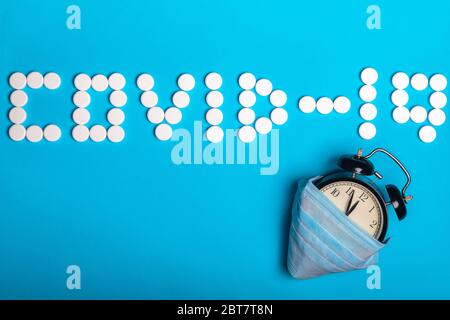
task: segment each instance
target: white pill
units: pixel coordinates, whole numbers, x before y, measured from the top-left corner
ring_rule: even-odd
[[[416,106],[412,108],[410,112],[410,116],[411,120],[415,123],[423,123],[427,118],[427,111],[424,107],[420,106]]]
[[[209,106],[213,108],[217,108],[223,105],[224,101],[224,98],[221,92],[217,91],[210,91],[206,96],[206,101],[208,105]]]
[[[61,137],[62,133],[61,134],[61,129],[56,125],[52,124],[46,126],[43,133],[46,140],[50,142],[54,142],[58,141]]]
[[[435,91],[442,91],[446,89],[447,85],[447,79],[444,75],[440,74],[436,74],[432,76],[430,80],[430,87]]]
[[[98,92],[103,92],[108,89],[109,85],[109,83],[108,79],[105,75],[101,74],[97,74],[92,78],[92,82],[91,85],[94,90]]]
[[[109,99],[111,104],[116,107],[123,107],[127,102],[127,96],[125,92],[120,90],[116,90],[112,92],[111,93]]]
[[[27,117],[27,113],[26,112],[23,108],[19,107],[13,107],[9,112],[9,119],[12,123],[16,124],[20,124],[24,122],[25,121]]]
[[[85,91],[79,91],[75,93],[73,97],[73,102],[75,105],[76,106],[80,108],[85,108],[90,105],[91,101],[91,98],[89,94]]]
[[[10,101],[13,106],[18,107],[24,107],[28,102],[28,96],[24,91],[20,90],[16,90],[12,92],[10,96]]]
[[[24,74],[19,72],[14,72],[16,73],[11,74],[9,78],[9,84],[13,89],[20,90],[25,88],[27,83],[27,79],[25,75]]]
[[[8,131],[9,137],[14,141],[22,141],[26,136],[26,130],[24,126],[16,124],[15,124],[11,126]]]
[[[435,92],[431,94],[429,99],[430,103],[430,105],[434,108],[442,108],[446,106],[447,102],[447,98],[445,94],[441,92]]]
[[[158,95],[153,91],[146,91],[141,94],[140,100],[142,105],[148,108],[150,108],[155,107],[158,103],[158,99],[159,101]]]
[[[254,111],[252,109],[248,108],[244,108],[240,110],[238,114],[238,119],[241,124],[245,125],[249,125],[253,123],[255,119],[256,116]]]
[[[284,91],[280,90],[275,90],[270,94],[270,98],[269,99],[271,104],[276,107],[283,107],[287,102],[287,95]]]
[[[435,126],[441,126],[446,121],[446,117],[445,112],[440,109],[432,109],[428,115],[428,119],[431,124]]]
[[[89,130],[86,126],[82,125],[78,125],[74,127],[72,131],[72,136],[75,141],[80,142],[84,142],[88,140],[90,134]]]
[[[141,74],[137,79],[137,85],[140,90],[145,91],[149,91],[153,89],[155,84],[154,79],[150,74]]]
[[[159,124],[155,129],[155,134],[158,140],[163,141],[167,141],[167,140],[171,139],[173,132],[171,126],[167,124]]]
[[[208,128],[206,132],[206,136],[207,140],[213,143],[218,143],[222,141],[224,136],[224,134],[223,129],[217,126],[212,126]]]
[[[367,121],[370,121],[374,120],[377,116],[377,110],[376,106],[370,103],[365,103],[367,104],[362,105],[359,111],[361,118]]]
[[[87,74],[83,74],[83,73],[77,75],[74,80],[74,84],[77,89],[81,91],[86,91],[90,89],[92,82],[91,83],[91,79]]]
[[[403,124],[409,121],[410,117],[410,111],[405,107],[401,106],[395,108],[392,113],[392,118],[393,116],[394,121],[400,124]]]
[[[211,72],[213,73],[209,73],[205,78],[205,85],[211,90],[217,90],[221,88],[223,83],[223,80],[221,75],[215,72]]]
[[[50,90],[55,90],[59,88],[61,84],[61,80],[60,76],[57,73],[51,72],[45,75],[43,80],[44,82],[45,87]]]
[[[277,125],[282,125],[286,123],[288,119],[288,115],[287,111],[283,108],[277,108],[271,111],[270,117],[272,122]]]
[[[254,106],[256,102],[256,95],[251,91],[249,90],[245,90],[241,92],[239,96],[239,102],[241,105],[242,106],[246,108],[249,108]]]
[[[165,111],[165,120],[170,124],[175,125],[181,122],[182,118],[182,113],[180,109],[175,107],[171,107]]]
[[[433,142],[436,138],[436,130],[431,126],[423,126],[419,131],[419,139],[425,143],[429,143]]]
[[[241,141],[245,143],[250,143],[255,140],[256,136],[256,132],[254,128],[250,126],[242,126],[238,131],[238,136]]]
[[[173,105],[179,108],[183,108],[187,107],[190,103],[190,95],[183,91],[177,91],[172,97],[172,99]]]
[[[163,109],[159,107],[151,107],[147,112],[147,117],[148,121],[154,124],[158,124],[164,121],[165,113]]]
[[[257,93],[262,96],[268,96],[272,93],[273,89],[273,86],[270,80],[266,79],[261,79],[257,81],[256,84],[255,88]]]
[[[323,97],[319,99],[316,104],[317,111],[322,114],[327,114],[331,113],[334,107],[333,105],[333,101],[329,98],[327,97]]]
[[[221,110],[219,109],[210,109],[206,114],[206,121],[211,125],[216,126],[221,124],[223,120],[223,114]],[[250,109],[243,109],[246,110],[252,110]]]
[[[426,89],[428,86],[428,80],[427,76],[421,73],[416,73],[418,74],[414,74],[411,78],[411,85],[414,89],[418,91],[422,91]]]
[[[124,140],[125,136],[125,132],[123,128],[119,126],[112,126],[108,129],[107,134],[107,136],[110,141],[114,143],[118,143]]]
[[[260,117],[262,118],[257,119],[255,123],[255,128],[258,133],[264,135],[268,134],[272,129],[272,122],[269,118],[265,117]]]
[[[125,115],[123,111],[121,109],[117,108],[113,108],[107,112],[107,118],[108,122],[115,126],[120,126],[125,120]]]
[[[351,106],[351,102],[350,101],[347,97],[342,96],[338,96],[334,101],[334,110],[339,113],[341,114],[345,114],[346,113],[350,110]]]
[[[190,74],[181,74],[183,75],[179,76],[177,83],[179,88],[184,91],[190,91],[194,89],[196,82],[194,77]]]
[[[409,101],[409,97],[408,93],[404,90],[395,90],[391,95],[391,100],[394,105],[399,107],[404,106],[406,106]]]
[[[32,72],[27,75],[27,86],[33,89],[39,89],[43,86],[44,82],[44,79],[41,73],[37,72]]]
[[[241,88],[245,90],[250,90],[254,88],[256,84],[256,79],[254,75],[250,73],[244,73],[242,74],[241,74],[238,81]]]
[[[407,88],[409,85],[410,81],[409,77],[406,73],[402,72],[398,72],[394,74],[392,78],[392,83],[395,88],[399,90],[403,90]]]
[[[31,125],[33,126],[28,127],[26,131],[26,136],[29,141],[35,143],[40,142],[43,138],[43,132],[42,128],[36,125]]]
[[[316,108],[316,102],[314,98],[310,96],[305,96],[301,98],[298,103],[298,106],[301,111],[305,113],[312,113]]]
[[[360,137],[366,140],[370,140],[374,138],[376,135],[377,130],[375,126],[371,123],[370,122],[366,122],[362,124],[361,124],[359,128],[359,133]]]
[[[97,142],[101,142],[105,140],[107,136],[107,133],[106,128],[100,125],[93,125],[95,126],[91,127],[89,135],[92,141]]]
[[[126,79],[125,78],[122,74],[118,73],[114,73],[110,75],[108,79],[109,84],[110,85],[108,86],[114,90],[121,90],[125,87],[126,83]]]
[[[375,84],[378,80],[378,72],[373,68],[372,68],[368,67],[370,68],[365,68],[361,73],[360,75],[361,79],[364,84],[371,85]]]
[[[76,108],[72,114],[72,118],[75,123],[81,125],[87,124],[90,120],[90,112],[85,108]]]
[[[377,91],[374,86],[369,85],[365,85],[361,87],[359,91],[359,95],[361,99],[362,100],[366,102],[372,102],[377,96]]]

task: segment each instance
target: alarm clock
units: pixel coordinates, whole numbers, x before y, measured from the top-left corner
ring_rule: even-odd
[[[356,155],[345,155],[339,158],[338,162],[338,166],[341,170],[333,172],[322,177],[314,182],[316,186],[337,208],[357,225],[371,236],[381,242],[384,242],[388,225],[388,207],[392,206],[399,220],[403,220],[407,214],[406,204],[412,199],[412,196],[406,196],[406,191],[411,182],[411,176],[403,164],[392,154],[388,151],[382,148],[376,148],[364,157],[362,149],[359,149]],[[405,174],[407,180],[401,192],[395,185],[389,184],[385,186],[385,192],[373,181],[376,179],[382,180],[383,177],[375,168],[373,164],[369,159],[377,153],[381,153],[387,156],[395,162]]]

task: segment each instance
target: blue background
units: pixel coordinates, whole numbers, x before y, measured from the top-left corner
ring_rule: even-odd
[[[2,1],[0,8],[0,104],[2,109],[0,121],[0,298],[272,298],[276,299],[355,298],[450,298],[449,207],[448,190],[450,146],[448,125],[437,128],[438,136],[433,144],[424,144],[417,138],[418,124],[397,125],[391,118],[390,77],[396,71],[450,74],[449,1],[262,1],[86,1]],[[322,174],[332,169],[338,156],[364,147],[366,151],[377,146],[386,147],[404,161],[414,177],[410,192],[416,198],[409,204],[409,217],[399,225],[391,212],[391,243],[381,252],[382,290],[367,290],[365,270],[301,281],[290,278],[285,266],[290,206],[297,178]],[[219,71],[224,78],[225,128],[237,128],[238,95],[237,76],[249,70],[259,77],[266,77],[288,93],[289,122],[280,129],[280,170],[276,176],[260,176],[259,165],[175,166],[170,157],[173,142],[158,142],[153,135],[153,127],[147,121],[134,80],[140,72],[149,72],[155,77],[162,107],[168,107],[178,74],[189,72],[196,75],[198,85],[209,71]],[[126,139],[123,143],[76,143],[71,139],[72,77],[79,72],[109,74],[118,71],[127,76]],[[14,143],[7,137],[9,101],[8,76],[15,71],[59,72],[63,81],[62,89],[52,92],[45,90],[31,91],[26,125],[56,123],[63,129],[63,138],[56,143]],[[371,65],[379,71],[377,135],[371,142],[358,137],[360,69]],[[302,114],[297,107],[298,98],[305,94],[317,97],[345,95],[352,99],[352,111],[344,115]],[[202,119],[207,107],[204,102],[205,87],[199,84],[192,94],[192,102],[178,128],[192,129],[193,121]],[[403,184],[402,172],[380,156],[376,161],[387,183]],[[66,288],[66,267],[72,264],[80,265],[82,272],[82,291],[71,291]],[[80,5],[82,14],[82,30],[66,29],[66,8],[72,4]],[[103,123],[108,106],[106,93],[95,95],[91,109],[94,122]],[[382,11],[382,30],[368,30],[366,8],[371,4],[378,4]],[[267,115],[270,109],[267,100],[260,98],[255,110]],[[426,94],[411,94],[411,103],[426,103]]]

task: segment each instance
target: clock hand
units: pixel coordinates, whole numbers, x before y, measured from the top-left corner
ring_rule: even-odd
[[[346,215],[349,216],[356,208],[359,203],[359,201],[358,201],[347,211]]]
[[[345,214],[348,215],[350,214],[348,213],[353,199],[354,194],[354,190],[352,190],[349,195],[350,195],[349,199],[347,203],[346,209],[345,210]]]

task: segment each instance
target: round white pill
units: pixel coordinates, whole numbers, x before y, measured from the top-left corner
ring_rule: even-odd
[[[25,88],[27,83],[27,79],[25,75],[24,74],[19,72],[14,72],[16,73],[11,74],[9,78],[9,83],[12,88],[18,90],[24,89]]]
[[[428,86],[428,80],[427,76],[421,73],[416,73],[418,74],[414,74],[411,78],[411,85],[414,89],[418,91],[422,91],[426,89]]]
[[[20,124],[24,122],[25,121],[27,117],[27,113],[26,112],[23,108],[19,107],[13,107],[9,112],[9,119],[12,123],[16,124]]]
[[[206,136],[207,140],[213,143],[218,143],[222,141],[224,136],[224,134],[223,129],[217,126],[212,126],[208,128],[206,132]]]
[[[405,107],[401,106],[395,108],[392,113],[392,116],[395,122],[402,124],[407,123],[410,118],[410,111]]]
[[[267,79],[261,79],[257,81],[256,84],[255,88],[257,93],[261,96],[268,96],[272,93],[273,89],[273,86],[271,82]]]
[[[35,143],[40,142],[43,138],[43,132],[42,128],[36,125],[31,125],[33,126],[28,127],[26,131],[26,136],[29,141]]]
[[[190,95],[183,91],[177,91],[172,97],[172,99],[173,105],[179,108],[183,108],[187,107],[190,103]]]
[[[12,92],[10,96],[10,101],[13,106],[18,107],[24,107],[28,102],[28,96],[24,91],[20,90],[16,90]]]
[[[419,131],[419,139],[425,143],[429,143],[433,142],[436,138],[436,130],[431,126],[423,126]]]
[[[333,105],[333,101],[329,98],[327,97],[323,97],[319,99],[318,100],[316,104],[317,111],[322,114],[327,114],[331,113],[334,107]]]
[[[72,118],[75,123],[81,125],[87,124],[90,120],[90,112],[85,108],[76,108],[72,114]]]
[[[363,69],[360,75],[361,80],[364,84],[371,85],[375,84],[378,80],[378,72],[373,68],[369,68],[371,67]]]
[[[55,90],[59,88],[61,84],[61,80],[60,76],[57,73],[51,72],[45,75],[43,80],[44,82],[45,87],[50,90]]]
[[[223,83],[223,80],[221,75],[215,72],[211,72],[213,73],[209,73],[205,78],[205,85],[211,90],[217,90],[221,88]]]
[[[155,129],[155,134],[158,140],[163,141],[167,141],[167,140],[171,139],[173,132],[171,126],[167,124],[159,124]]]
[[[193,89],[194,89],[196,82],[194,77],[190,74],[181,74],[183,75],[179,76],[177,83],[179,88],[184,91],[190,91]]]
[[[219,109],[210,109],[206,114],[206,121],[211,125],[216,126],[221,124],[223,120],[223,114],[221,110]],[[246,110],[252,110],[250,109],[243,109]]]
[[[125,120],[125,115],[123,111],[121,109],[117,108],[113,108],[107,112],[107,119],[109,123],[115,126],[118,126],[122,124]]]
[[[108,79],[105,75],[101,74],[97,74],[92,78],[92,82],[91,85],[94,90],[98,92],[103,92],[108,89],[109,85],[109,83]]]
[[[427,111],[424,107],[420,106],[414,106],[410,111],[410,116],[411,120],[415,123],[423,123],[427,118]]]
[[[374,86],[369,85],[365,85],[361,87],[359,91],[359,95],[361,99],[362,100],[366,102],[372,102],[377,96],[377,91]]]
[[[430,105],[434,108],[442,108],[446,106],[447,102],[447,98],[445,94],[441,92],[435,92],[431,94],[429,99],[430,103]]]
[[[125,92],[120,90],[117,90],[110,93],[109,99],[111,104],[116,107],[123,107],[127,102],[127,96]]]
[[[246,108],[250,108],[254,106],[256,102],[256,96],[252,91],[248,90],[245,90],[241,92],[239,96],[239,102],[241,105],[242,106]]]
[[[154,124],[158,124],[164,121],[165,113],[163,109],[159,107],[151,107],[147,112],[147,117],[148,121]]]
[[[241,124],[245,125],[249,125],[253,123],[255,119],[256,116],[254,111],[252,109],[248,108],[244,108],[240,110],[238,114],[238,119]]]
[[[92,141],[97,142],[101,142],[105,140],[107,136],[107,133],[106,128],[100,125],[93,125],[95,126],[91,127],[89,135]]]
[[[264,135],[268,134],[272,129],[272,122],[269,118],[265,117],[260,117],[262,118],[258,118],[255,123],[255,128],[258,133]]]
[[[398,72],[394,74],[392,78],[392,83],[395,88],[399,90],[403,90],[407,88],[409,85],[410,81],[409,77],[406,73],[402,72]]]
[[[245,143],[250,143],[255,140],[256,136],[256,132],[254,128],[250,126],[242,126],[238,131],[238,136],[241,141]]]
[[[277,125],[282,125],[286,123],[288,119],[288,115],[287,111],[283,108],[277,108],[271,111],[270,117],[272,122]]]
[[[58,141],[61,137],[62,133],[61,134],[61,129],[56,125],[52,124],[45,126],[43,134],[46,140],[50,142],[54,142]]]
[[[107,134],[107,136],[110,141],[114,143],[118,143],[124,140],[125,136],[125,132],[123,128],[119,126],[112,126],[108,129]]]
[[[210,91],[206,96],[206,101],[208,105],[209,106],[213,108],[217,108],[223,105],[224,99],[224,98],[221,92],[217,91]]]
[[[256,79],[254,75],[250,73],[247,72],[240,75],[238,82],[240,87],[245,90],[250,90],[254,88],[256,83]]]
[[[362,105],[359,111],[361,118],[367,121],[370,121],[374,120],[377,116],[377,110],[376,106],[370,103],[365,103],[367,104]]]
[[[137,85],[140,90],[145,91],[149,91],[153,89],[155,84],[154,79],[150,74],[142,74],[138,76],[137,81]]]
[[[170,124],[175,125],[181,122],[182,118],[182,113],[180,109],[175,107],[171,107],[165,111],[165,120]]]
[[[89,130],[86,126],[82,125],[78,125],[74,127],[72,131],[72,136],[75,141],[80,142],[84,142],[88,140],[90,134]]]
[[[73,102],[75,105],[76,106],[80,108],[85,108],[90,105],[91,101],[91,98],[89,94],[85,91],[79,91],[75,93],[73,97]]]
[[[44,82],[44,79],[41,73],[37,72],[32,72],[28,74],[27,79],[27,86],[33,89],[39,89],[43,86]]]
[[[271,104],[276,107],[283,107],[287,102],[287,95],[284,91],[280,90],[275,90],[270,94],[270,98],[269,99]]]
[[[342,96],[338,96],[334,101],[334,110],[339,113],[341,114],[345,114],[346,113],[350,110],[351,106],[351,102],[350,101],[347,97]]]
[[[440,109],[432,109],[428,115],[428,119],[431,124],[435,126],[441,126],[446,121],[446,117],[445,112]]]
[[[409,100],[409,96],[407,92],[404,90],[395,90],[391,95],[391,100],[394,105],[400,107],[402,106],[406,106]]]
[[[442,91],[446,89],[447,85],[447,79],[444,75],[440,74],[436,74],[432,76],[430,80],[430,87],[435,91]]]
[[[370,140],[374,138],[376,135],[377,130],[376,129],[375,125],[369,122],[364,122],[366,123],[361,124],[359,128],[359,133],[360,137],[366,140]]]
[[[314,98],[310,96],[305,96],[301,98],[298,103],[298,106],[301,111],[305,113],[312,113],[316,108],[316,102]]]
[[[90,89],[91,85],[91,79],[87,74],[83,74],[83,73],[77,75],[74,80],[74,84],[77,89],[81,91],[86,91]]]
[[[110,85],[108,86],[114,90],[121,90],[125,87],[126,83],[126,79],[125,78],[122,74],[118,73],[114,73],[110,75],[108,79],[109,84]]]
[[[142,105],[148,108],[150,108],[155,107],[158,103],[158,95],[153,91],[146,91],[142,93],[140,99]]]
[[[26,136],[26,130],[24,126],[16,124],[15,124],[11,126],[8,131],[9,137],[14,141],[22,141]]]

